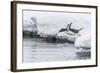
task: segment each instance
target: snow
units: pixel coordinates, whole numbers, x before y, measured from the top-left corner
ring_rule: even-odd
[[[81,48],[82,47],[86,47],[91,48],[91,33],[89,29],[85,29],[85,28],[78,33],[79,37],[78,35],[75,41],[75,47]]]
[[[24,19],[23,22],[23,30],[28,31],[33,31],[34,22],[29,18],[30,19]]]

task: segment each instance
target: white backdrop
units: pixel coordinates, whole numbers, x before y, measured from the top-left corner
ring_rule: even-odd
[[[12,73],[10,70],[10,33],[11,35],[10,30],[10,7],[11,9],[10,5],[10,1],[12,0],[0,0],[0,73]],[[68,69],[55,70],[41,71],[35,71],[34,73],[66,73],[66,72],[69,73],[84,73],[88,72],[92,73],[96,72],[94,73],[99,73],[100,71],[100,65],[99,66],[99,67],[84,68]],[[100,6],[100,0],[29,0],[31,1],[35,1],[39,2],[38,1],[42,2],[46,2],[59,3],[75,4],[90,5],[98,5],[99,8]],[[97,31],[100,31],[100,25],[98,25],[99,30]],[[31,72],[24,72],[27,73],[33,73],[31,70]],[[98,52],[100,52],[99,47],[98,48]],[[98,36],[99,38],[100,36],[100,34],[98,34]],[[98,41],[100,41],[100,39],[98,38]],[[100,62],[100,58],[100,57],[98,58]],[[100,23],[100,20],[99,22],[98,24]],[[100,11],[100,9],[99,11],[98,14]],[[99,14],[98,16],[100,16]],[[98,54],[100,55],[100,53]],[[100,63],[99,61],[99,65]],[[19,71],[18,73],[20,73]],[[99,18],[98,19],[99,21]]]

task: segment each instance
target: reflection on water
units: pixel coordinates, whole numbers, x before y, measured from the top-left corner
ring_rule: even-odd
[[[90,51],[88,52],[77,52],[77,50],[74,46],[73,44],[63,43],[64,44],[58,43],[48,43],[45,41],[43,40],[45,39],[37,38],[24,38],[23,41],[23,62],[42,62],[47,61],[45,62],[50,61],[64,61],[73,60],[88,59],[90,58]]]

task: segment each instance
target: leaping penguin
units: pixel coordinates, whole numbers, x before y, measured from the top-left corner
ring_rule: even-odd
[[[78,33],[79,31],[83,29],[83,28],[78,29],[78,30],[71,27],[72,23],[71,21],[70,25],[69,23],[66,28],[64,28],[60,29],[58,33],[68,31],[66,32],[70,31],[74,33]]]

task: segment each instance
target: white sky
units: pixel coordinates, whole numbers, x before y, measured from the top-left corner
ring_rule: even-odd
[[[39,11],[30,11],[26,10],[28,11],[23,11],[23,18],[24,22],[27,21],[27,23],[30,23],[31,21],[30,17],[31,19],[31,17],[35,17],[37,21],[38,31],[44,33],[49,33],[47,34],[53,33],[54,33],[54,34],[58,32],[59,29],[66,27],[66,25],[72,22],[72,24],[73,22],[72,27],[78,29],[82,27],[88,27],[89,29],[91,22],[90,24],[91,18],[91,14],[81,13],[75,13],[61,12],[53,12]],[[30,25],[25,23],[23,24],[23,26],[26,25]]]

